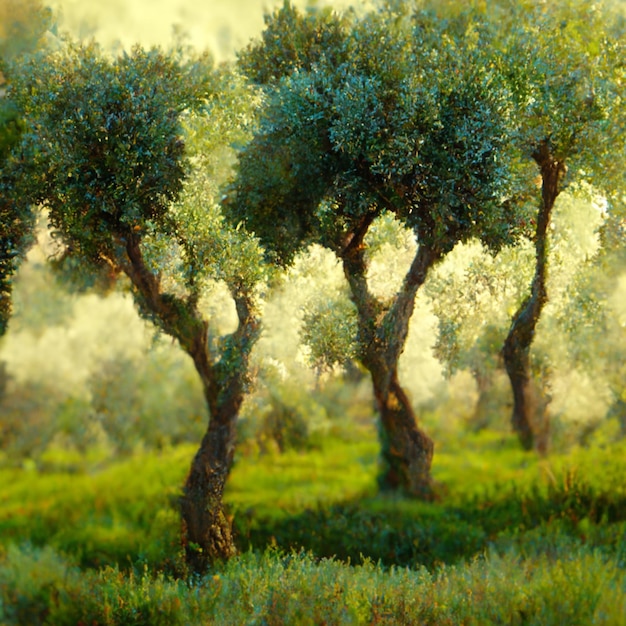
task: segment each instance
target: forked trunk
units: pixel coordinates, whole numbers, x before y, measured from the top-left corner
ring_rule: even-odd
[[[231,289],[239,322],[235,332],[222,338],[225,352],[211,355],[208,337],[208,323],[197,310],[197,298],[184,299],[162,292],[159,278],[146,266],[141,250],[139,237],[128,238],[126,248],[128,261],[121,266],[133,283],[142,306],[155,315],[164,331],[178,340],[183,350],[191,357],[202,384],[210,418],[207,430],[191,465],[180,502],[186,560],[192,571],[203,574],[212,562],[229,559],[236,552],[230,519],[226,515],[223,504],[223,494],[234,456],[237,420],[248,381],[249,354],[259,334],[259,326],[252,297],[248,291],[237,288]]]
[[[236,553],[231,521],[225,511],[223,503],[224,488],[233,463],[236,440],[238,417],[248,382],[248,365],[250,352],[259,335],[259,326],[251,296],[245,292],[232,291],[239,323],[236,331],[224,339],[236,358],[234,363],[210,362],[206,333],[187,348],[202,381],[210,416],[208,428],[200,447],[194,458],[185,484],[181,501],[181,512],[183,527],[183,542],[187,563],[192,570],[202,575],[213,562],[227,560]]]
[[[418,289],[423,283],[429,269],[440,257],[437,252],[424,246],[420,246],[400,290],[387,307],[369,292],[366,276],[366,265],[362,232],[360,236],[355,236],[343,250],[341,256],[345,275],[350,286],[352,298],[356,306],[359,320],[359,358],[371,375],[376,400],[380,415],[381,467],[379,482],[382,489],[401,490],[410,495],[424,499],[433,499],[433,482],[430,474],[434,448],[433,441],[419,427],[411,404],[398,379],[397,371],[399,359],[404,349]]]
[[[553,208],[560,189],[560,183],[566,170],[564,163],[554,158],[547,142],[542,142],[532,156],[539,166],[542,178],[542,200],[538,214],[535,240],[536,266],[529,297],[524,301],[515,315],[502,352],[506,368],[512,387],[514,403],[512,418],[512,429],[516,432],[523,447],[528,450],[537,447],[541,453],[546,451],[548,444],[548,436],[547,423],[543,414],[545,403],[532,379],[530,363],[530,350],[534,337],[536,327],[548,298],[546,286],[548,248],[547,244],[548,228]]]
[[[193,460],[184,488],[181,504],[183,527],[183,541],[187,563],[193,571],[203,573],[212,562],[229,559],[236,551],[233,539],[231,520],[227,517],[223,504],[224,487],[232,465],[235,446],[236,426],[236,416],[227,416],[222,420],[211,418],[207,432]]]

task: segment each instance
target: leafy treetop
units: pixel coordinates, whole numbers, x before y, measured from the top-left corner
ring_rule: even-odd
[[[316,240],[339,253],[359,230],[368,227],[376,216],[387,210],[416,233],[418,241],[443,254],[460,241],[476,236],[495,249],[519,235],[515,198],[518,193],[519,154],[511,149],[510,135],[513,125],[508,88],[496,67],[484,62],[481,26],[465,16],[453,28],[426,12],[412,16],[383,11],[349,19],[323,14],[325,28],[332,22],[334,48],[323,53],[304,44],[312,16],[303,17],[287,5],[268,20],[267,32],[271,32],[269,51],[280,56],[277,60],[268,54],[266,37],[257,47],[250,47],[242,57],[242,67],[264,84],[265,102],[256,136],[239,156],[239,175],[227,203],[231,218],[255,232],[276,260],[287,265],[299,249]],[[279,54],[304,41],[287,64]],[[291,30],[284,32],[278,27],[289,17]]]
[[[115,254],[115,247],[134,234],[141,235],[152,224],[166,226],[169,205],[180,195],[187,168],[184,152],[182,112],[203,104],[213,79],[203,59],[184,61],[156,49],[145,51],[137,47],[129,54],[110,60],[100,53],[96,46],[76,47],[71,45],[50,56],[45,64],[27,63],[21,66],[12,89],[28,123],[22,144],[21,167],[28,173],[26,195],[31,203],[43,202],[49,211],[51,226],[59,232],[75,254],[98,266]]]
[[[567,162],[566,182],[586,180],[598,189],[609,192],[617,187],[623,188],[626,181],[623,164],[626,132],[626,109],[624,101],[624,89],[626,85],[626,68],[623,61],[626,55],[625,22],[617,17],[607,4],[585,0],[581,2],[565,2],[512,5],[508,25],[493,26],[501,35],[500,39],[493,38],[501,67],[510,84],[520,126],[515,137],[528,156],[534,157],[543,146],[555,161]]]

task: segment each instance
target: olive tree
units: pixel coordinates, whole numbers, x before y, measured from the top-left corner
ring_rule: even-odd
[[[24,112],[24,131],[19,151],[14,151],[13,166],[20,180],[20,193],[30,204],[39,203],[48,210],[51,227],[66,247],[66,256],[78,259],[83,267],[125,277],[140,313],[175,340],[191,358],[202,383],[209,416],[207,429],[184,485],[181,503],[186,558],[193,569],[201,572],[211,560],[227,558],[235,552],[230,523],[221,504],[224,486],[233,461],[237,418],[249,381],[247,361],[259,331],[256,284],[264,277],[259,248],[253,239],[226,227],[215,200],[230,142],[240,137],[240,122],[246,118],[247,96],[242,87],[221,88],[219,77],[206,57],[193,58],[178,51],[145,50],[138,48],[111,59],[92,46],[68,47],[35,64],[22,64],[11,91]],[[203,304],[208,284],[217,281],[224,283],[231,295],[235,320],[232,332],[219,335]]]
[[[506,15],[493,4],[500,21],[493,28],[494,63],[499,63],[510,84],[519,127],[511,138],[535,167],[538,178],[536,226],[533,238],[535,249],[535,269],[528,294],[514,315],[503,349],[503,357],[514,395],[512,423],[524,448],[547,448],[547,436],[537,440],[535,432],[547,433],[548,429],[541,408],[545,406],[541,386],[536,384],[531,373],[531,350],[537,325],[548,299],[547,283],[551,217],[559,194],[569,185],[587,183],[613,203],[624,192],[624,142],[626,135],[626,108],[624,99],[625,71],[623,60],[626,54],[623,23],[600,3],[581,2],[571,3],[566,0],[555,3],[508,3]]]
[[[225,205],[231,219],[258,235],[270,257],[280,265],[289,265],[297,253],[315,242],[333,251],[341,262],[358,318],[357,357],[370,373],[380,416],[383,467],[380,480],[382,488],[401,488],[414,496],[433,497],[433,485],[430,471],[434,445],[417,423],[414,409],[398,378],[398,361],[404,348],[416,295],[431,268],[459,242],[476,236],[494,250],[517,237],[519,221],[511,212],[519,208],[515,183],[523,169],[508,141],[511,125],[508,92],[499,73],[483,61],[481,27],[468,15],[442,22],[430,13],[411,12],[399,5],[360,17],[321,12],[302,15],[288,4],[268,18],[262,39],[240,54],[240,66],[248,76],[262,87],[264,105],[256,134],[239,156],[238,174]],[[368,283],[367,233],[377,218],[388,213],[412,232],[419,246],[397,293],[387,299],[375,296]]]
[[[446,373],[449,377],[464,370],[470,372],[474,379],[478,395],[471,422],[473,428],[481,428],[493,422],[496,413],[494,387],[498,387],[499,373],[504,370],[501,354],[501,348],[507,333],[511,314],[519,305],[524,294],[525,287],[531,276],[532,262],[532,248],[530,243],[506,247],[496,255],[492,255],[477,242],[470,242],[466,245],[457,246],[451,255],[431,273],[425,287],[425,292],[432,303],[433,311],[438,319],[439,330],[434,352],[445,368]]]

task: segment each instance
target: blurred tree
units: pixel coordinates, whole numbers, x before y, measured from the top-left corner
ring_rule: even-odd
[[[356,357],[355,348],[355,341],[358,331],[357,321],[353,305],[344,293],[325,293],[324,297],[308,304],[303,317],[303,325],[300,336],[302,342],[308,349],[308,359],[310,363],[316,370],[318,377],[324,372],[329,371],[336,367],[350,370],[352,361]]]
[[[200,378],[211,419],[187,478],[181,500],[185,548],[189,566],[202,572],[210,561],[230,557],[234,551],[230,521],[223,510],[222,493],[233,460],[237,416],[249,381],[248,364],[250,351],[259,333],[256,285],[264,277],[260,251],[253,239],[226,227],[215,201],[218,179],[226,174],[227,164],[219,165],[216,154],[227,155],[229,142],[241,138],[249,104],[248,94],[234,79],[216,73],[207,57],[194,57],[184,51],[135,50],[110,60],[93,45],[78,47],[69,46],[37,63],[22,63],[15,70],[11,93],[23,111],[25,132],[12,164],[22,201],[47,207],[51,226],[66,246],[68,254],[90,269],[108,268],[115,276],[126,276],[140,313],[177,341],[192,360]],[[231,295],[236,319],[232,332],[220,334],[203,307],[207,287],[216,281],[224,282]]]
[[[551,3],[507,3],[507,13],[498,12],[498,22],[494,27],[494,63],[498,63],[508,77],[519,127],[514,137],[529,159],[536,164],[540,189],[534,237],[535,253],[535,270],[529,293],[515,314],[503,347],[503,356],[514,394],[512,424],[524,447],[546,451],[549,439],[545,413],[544,385],[535,383],[531,374],[530,353],[537,325],[548,298],[547,285],[550,219],[558,196],[567,185],[584,181],[613,202],[624,192],[624,149],[626,134],[626,108],[624,100],[626,41],[623,19],[619,20],[609,8],[595,2],[572,2],[565,0]]]
[[[534,270],[534,243],[525,240],[523,245],[504,248],[495,256],[489,254],[477,242],[460,246],[430,275],[425,287],[439,321],[439,334],[435,350],[450,375],[464,369],[470,370],[475,378],[479,397],[472,423],[474,427],[501,424],[497,409],[503,410],[505,402],[512,405],[512,396],[502,394],[499,382],[501,368],[510,392],[510,381],[506,376],[501,350],[510,327],[510,318],[523,301]],[[548,260],[551,269],[546,285],[551,297],[542,314],[530,357],[531,376],[546,387],[546,410],[558,431],[570,417],[556,408],[563,405],[559,388],[569,373],[586,361],[585,376],[594,380],[596,389],[603,385],[608,373],[598,362],[595,353],[600,344],[591,337],[605,316],[611,287],[603,288],[604,297],[595,297],[586,278],[596,265],[600,241],[598,230],[605,222],[602,199],[585,187],[570,186],[556,201],[552,216]],[[619,266],[608,259],[610,265],[603,264],[603,272],[615,274]],[[582,403],[578,390],[571,390],[572,402]],[[577,353],[585,353],[585,359],[573,357]],[[497,386],[492,395],[492,383]],[[589,422],[594,422],[590,410]],[[553,397],[557,404],[551,408]]]
[[[594,374],[595,388],[600,382],[608,388],[610,394],[607,418],[616,418],[619,422],[622,434],[626,436],[626,331],[626,248],[624,244],[626,233],[626,202],[614,202],[600,230],[600,247],[598,253],[580,268],[565,294],[566,305],[557,317],[558,326],[567,337],[566,356],[571,368]],[[600,424],[590,424],[588,431]]]
[[[19,263],[32,240],[31,234],[34,227],[34,216],[29,207],[14,204],[11,200],[11,194],[6,192],[13,184],[10,174],[6,171],[5,162],[11,149],[19,140],[21,129],[19,110],[7,93],[6,63],[20,56],[31,54],[45,44],[44,37],[51,23],[51,13],[44,8],[39,0],[0,0],[0,336],[5,333],[11,311],[11,281]]]
[[[479,242],[470,242],[466,245],[457,246],[451,255],[431,273],[425,285],[425,292],[429,297],[439,323],[439,331],[434,353],[445,366],[448,376],[464,370],[469,370],[474,378],[478,394],[478,399],[471,422],[472,427],[480,428],[493,424],[494,415],[490,414],[493,406],[492,390],[498,371],[503,369],[501,348],[506,336],[511,313],[518,307],[522,299],[525,287],[532,274],[532,252],[530,242],[524,246],[506,247],[495,256],[488,253]]]
[[[418,427],[413,408],[398,378],[398,360],[403,351],[417,291],[431,268],[459,242],[476,236],[493,249],[516,239],[521,225],[517,187],[525,171],[509,141],[512,124],[507,90],[494,66],[484,62],[481,27],[469,14],[442,22],[429,13],[412,13],[401,3],[391,3],[381,11],[359,18],[350,13],[342,17],[324,10],[303,15],[288,4],[268,18],[263,38],[240,55],[240,67],[254,81],[263,86],[265,105],[257,134],[240,155],[238,175],[225,205],[233,222],[241,222],[259,237],[275,263],[288,266],[296,253],[315,241],[333,251],[341,261],[358,317],[357,357],[370,372],[380,414],[383,467],[379,484],[384,488],[400,488],[418,497],[433,497],[431,466],[434,442]],[[368,284],[367,234],[376,219],[387,212],[414,233],[419,247],[398,292],[388,298],[376,297]]]

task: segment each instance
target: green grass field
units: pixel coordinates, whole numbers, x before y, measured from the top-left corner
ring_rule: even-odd
[[[65,459],[61,453],[48,459],[45,473],[30,466],[0,470],[0,624],[597,624],[625,624],[626,614],[626,445],[581,450],[544,460],[520,451],[514,439],[490,433],[455,440],[439,448],[433,473],[440,486],[441,500],[430,505],[376,492],[377,443],[373,433],[363,433],[351,440],[329,439],[317,450],[279,454],[250,454],[237,459],[226,498],[234,518],[241,555],[200,580],[185,575],[178,539],[177,496],[194,449],[189,446],[133,455],[123,460]]]

